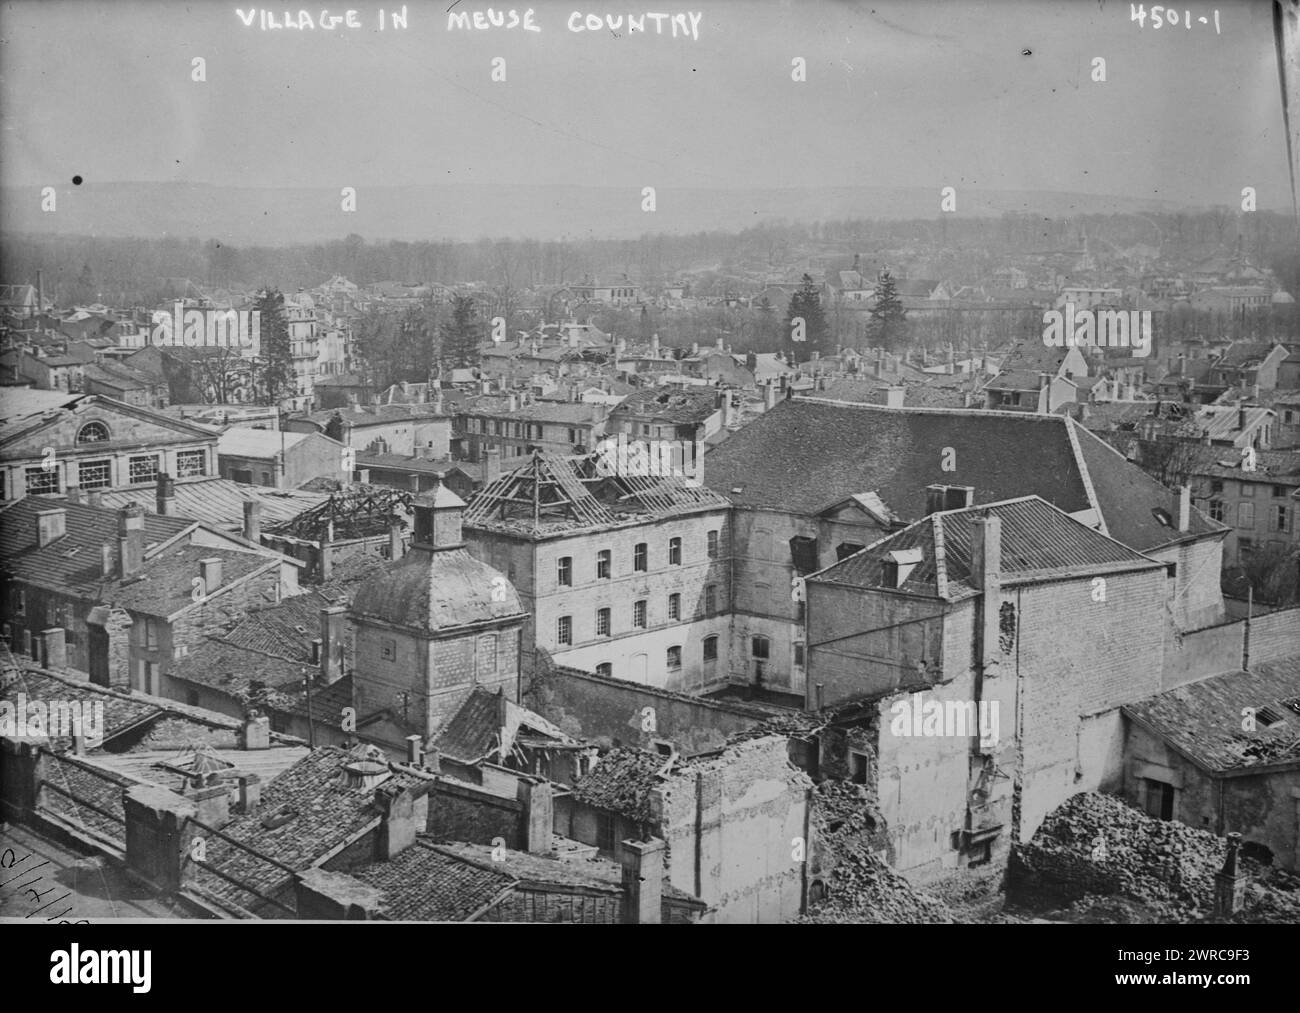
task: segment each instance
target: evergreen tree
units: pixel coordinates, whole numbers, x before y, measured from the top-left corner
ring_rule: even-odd
[[[344,435],[344,429],[342,417],[338,411],[335,411],[327,421],[324,433],[327,436],[342,443]]]
[[[907,330],[906,312],[897,293],[895,281],[888,271],[883,271],[879,277],[868,327],[868,337],[872,344],[893,350],[906,344]]]
[[[786,329],[783,341],[789,355],[806,361],[812,351],[824,351],[829,332],[820,298],[820,293],[811,276],[805,273],[802,277],[802,286],[792,295],[786,320]],[[803,341],[794,341],[797,318],[803,321]]]
[[[474,308],[473,296],[466,295],[454,295],[452,299],[452,316],[450,322],[443,325],[442,342],[442,356],[444,365],[450,368],[468,368],[478,364],[478,348],[480,340],[480,328],[473,318]]]
[[[259,292],[255,300],[254,311],[259,313],[260,343],[260,356],[263,364],[262,385],[269,403],[278,405],[281,399],[297,393],[294,376],[288,321],[284,309],[284,298],[281,292],[268,287]]]

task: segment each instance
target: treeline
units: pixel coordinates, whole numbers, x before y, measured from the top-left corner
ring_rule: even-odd
[[[1175,260],[1194,260],[1214,250],[1240,251],[1257,265],[1271,267],[1293,294],[1300,285],[1300,249],[1294,220],[1272,213],[1236,214],[1220,210],[1193,214],[1113,215],[1060,219],[1024,214],[964,219],[949,215],[910,221],[857,220],[768,224],[741,231],[645,236],[638,239],[555,241],[484,239],[474,242],[369,242],[356,234],[327,243],[235,248],[217,239],[159,239],[8,235],[0,239],[0,279],[5,283],[35,283],[37,269],[44,271],[46,291],[64,305],[101,301],[115,305],[150,305],[173,294],[163,279],[185,278],[201,286],[248,289],[270,286],[291,294],[340,274],[361,285],[376,282],[464,284],[470,282],[511,290],[579,283],[586,275],[606,278],[627,274],[648,285],[672,281],[682,272],[703,273],[697,292],[718,296],[739,286],[738,277],[807,269],[811,254],[862,255],[870,265],[890,255],[919,265],[929,277],[951,277],[962,283],[982,281],[1007,258],[1039,252],[1078,250],[1085,234],[1091,251],[1103,258],[1114,250],[1146,245]]]

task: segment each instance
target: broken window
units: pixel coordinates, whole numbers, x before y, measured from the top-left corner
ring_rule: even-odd
[[[858,543],[845,542],[839,544],[836,549],[837,556],[837,560],[842,560],[862,550],[865,546]]]
[[[1173,819],[1174,799],[1174,787],[1170,784],[1144,777],[1145,793],[1145,810],[1149,815],[1167,821]]]
[[[1014,647],[1017,625],[1015,607],[1012,602],[1003,602],[999,610],[999,647],[1003,654],[1009,655]]]
[[[818,539],[804,536],[796,536],[791,538],[789,543],[793,562],[796,570],[801,576],[814,572],[818,569]]]

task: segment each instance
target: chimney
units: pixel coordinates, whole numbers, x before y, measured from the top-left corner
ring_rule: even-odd
[[[420,476],[418,472],[413,472],[408,477],[408,481],[410,492],[418,495],[421,490],[420,485]]]
[[[650,349],[651,356],[657,358],[660,353],[660,343],[658,334],[654,333],[651,338]]]
[[[243,504],[243,527],[242,532],[245,539],[251,542],[260,544],[261,531],[260,526],[260,502],[255,500],[245,500]]]
[[[141,570],[144,560],[144,535],[145,511],[139,504],[132,502],[118,511],[119,579],[124,580],[135,577]]]
[[[156,496],[156,513],[165,516],[174,514],[175,495],[173,479],[167,473],[159,472],[157,477]]]
[[[518,410],[519,406],[518,398],[516,394],[513,393],[508,396],[508,411],[513,413]]]
[[[322,645],[322,640],[318,637],[311,640],[311,663],[316,666],[320,666],[322,653],[321,649]]]
[[[223,561],[221,557],[209,557],[199,561],[200,571],[199,575],[202,582],[202,594],[209,595],[213,593],[222,586],[223,570]]]
[[[1237,429],[1244,433],[1247,425],[1247,413],[1245,404],[1240,404],[1238,408],[1238,420]]]
[[[415,843],[417,833],[427,825],[428,803],[427,791],[417,797],[413,791],[391,782],[376,787],[374,795],[374,806],[379,810],[381,818],[377,842],[378,858],[382,861],[389,861]]]
[[[101,576],[106,577],[112,577],[116,568],[116,561],[114,547],[111,542],[106,542],[101,545]]]
[[[1191,492],[1189,485],[1183,484],[1178,489],[1178,530],[1185,533],[1190,530]]]
[[[665,844],[662,839],[653,838],[647,841],[626,840],[622,842],[620,856],[624,894],[624,922],[630,924],[659,924],[662,920],[662,888]]]
[[[241,730],[241,748],[247,751],[270,749],[270,721],[268,717],[251,710],[245,717]]]
[[[978,657],[983,675],[988,677],[996,674],[997,654],[999,635],[1001,567],[1001,519],[990,512],[976,519],[971,529],[971,583],[978,587],[982,595],[980,606],[981,620]]]
[[[692,357],[698,357],[699,353],[699,346],[698,342],[692,342]]]
[[[238,779],[238,807],[241,814],[248,815],[256,812],[260,803],[261,787],[261,778],[255,774],[243,774]]]
[[[44,312],[43,279],[43,271],[37,270],[37,300],[36,313],[40,314]]]
[[[777,389],[774,383],[769,383],[764,386],[764,406],[766,412],[774,409],[777,398]]]
[[[484,476],[484,484],[494,481],[501,475],[501,450],[495,447],[490,449],[486,453],[486,460]]]
[[[533,854],[549,855],[553,849],[553,833],[554,823],[553,800],[551,783],[544,779],[520,778],[517,787],[517,800],[522,804],[522,849]]]
[[[905,388],[901,386],[891,386],[886,389],[886,407],[893,408],[900,408],[904,406],[905,392]]]
[[[49,545],[54,541],[66,535],[66,508],[55,508],[38,511],[36,517],[38,547],[43,548]]]
[[[97,488],[86,491],[86,501],[87,505],[97,508],[102,507],[102,491]]]
[[[404,545],[401,532],[401,522],[396,518],[392,518],[389,523],[388,528],[389,559],[395,561],[401,559],[404,552]]]
[[[345,619],[348,612],[348,605],[332,605],[320,609],[321,646],[320,665],[322,683],[331,685],[344,675]]]
[[[406,737],[406,764],[410,766],[421,767],[423,759],[422,738],[419,734],[413,734]]]
[[[81,491],[79,486],[71,485],[66,488],[65,494],[68,502],[74,504],[81,504]]]

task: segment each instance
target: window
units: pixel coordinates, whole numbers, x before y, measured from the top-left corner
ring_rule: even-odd
[[[572,586],[572,557],[565,556],[558,559],[557,566],[557,583],[561,586]]]
[[[596,674],[606,677],[612,677],[612,664],[608,662],[600,663],[596,666]]]
[[[793,663],[795,668],[803,668],[805,664],[805,645],[801,642],[795,642],[793,645]]]
[[[1210,487],[1211,495],[1217,495],[1222,494],[1224,484],[1222,480],[1216,480],[1211,480]]]
[[[1272,496],[1275,498],[1283,498],[1287,496],[1288,492],[1287,487],[1278,485],[1274,485],[1272,488]]]
[[[682,650],[681,646],[674,645],[668,648],[666,654],[666,659],[667,669],[671,671],[681,670],[681,658]]]
[[[130,456],[128,463],[129,482],[133,484],[156,483],[158,474],[158,460],[157,455]]]
[[[674,593],[669,595],[668,600],[668,618],[671,620],[680,620],[680,594]]]
[[[561,645],[571,645],[573,641],[572,638],[572,618],[569,616],[560,616],[557,621],[557,643]]]
[[[105,442],[110,439],[110,434],[106,425],[97,421],[92,421],[85,424],[79,431],[76,437],[76,444],[83,444]]]
[[[607,549],[598,551],[597,560],[596,575],[597,579],[609,579],[611,575],[612,561],[612,550]]]
[[[381,660],[392,662],[396,660],[396,642],[392,639],[385,638],[381,642]]]
[[[1255,487],[1253,483],[1247,482],[1241,482],[1240,496],[1247,498],[1252,498],[1255,494]]]
[[[1255,523],[1254,512],[1254,505],[1250,503],[1239,503],[1238,508],[1237,527],[1242,528],[1253,528]]]
[[[15,616],[26,616],[26,595],[25,590],[19,589],[15,589],[13,596],[13,608]]]
[[[634,548],[634,571],[639,572],[645,572],[648,568],[648,547],[647,543],[637,543]]]
[[[792,559],[796,571],[802,576],[818,570],[818,539],[802,536],[795,536],[789,540]]]
[[[669,540],[668,561],[670,565],[681,565],[681,553],[682,541],[680,537],[676,537]]]
[[[1275,505],[1271,522],[1270,530],[1281,532],[1285,532],[1289,530],[1288,517],[1288,507],[1284,504]]]
[[[1239,561],[1243,562],[1249,559],[1254,550],[1254,544],[1252,538],[1242,537],[1238,537],[1238,551]]]
[[[1211,519],[1218,522],[1223,522],[1225,514],[1223,501],[1218,500],[1211,500],[1209,504],[1209,511]]]
[[[47,471],[40,467],[25,469],[26,487],[27,494],[32,495],[59,493],[59,475],[57,467]]]
[[[1169,820],[1173,819],[1174,799],[1174,789],[1172,785],[1144,777],[1145,793],[1145,809],[1148,815],[1164,820]]]
[[[607,637],[611,635],[611,610],[608,608],[602,608],[597,610],[596,615],[596,632],[597,636],[603,636]]]
[[[760,635],[761,636],[753,636],[751,640],[751,654],[753,658],[763,660],[768,660],[770,652],[770,642],[768,638]]]
[[[83,489],[105,488],[111,486],[111,461],[107,460],[80,462],[78,473],[79,486]]]
[[[202,450],[179,451],[176,456],[176,471],[177,477],[182,478],[194,476],[203,476],[206,472],[206,452]]]
[[[647,622],[647,604],[646,600],[639,600],[633,603],[633,625],[635,628],[642,629],[646,628]]]
[[[704,639],[703,646],[703,660],[707,662],[717,661],[717,656],[718,636],[709,636]]]
[[[496,634],[485,634],[479,637],[478,670],[480,676],[497,674],[498,668],[498,638]]]
[[[615,823],[616,817],[611,813],[597,810],[596,817],[596,845],[599,850],[611,852],[615,849]]]
[[[860,543],[844,542],[838,545],[836,549],[837,560],[842,560],[862,550],[866,546]]]
[[[709,530],[706,536],[707,554],[708,558],[713,559],[718,558],[719,536],[719,530]]]
[[[707,615],[713,615],[716,607],[716,585],[706,585],[704,592],[704,613]]]
[[[145,619],[145,643],[146,649],[152,651],[158,649],[158,626],[155,620],[151,619]]]

